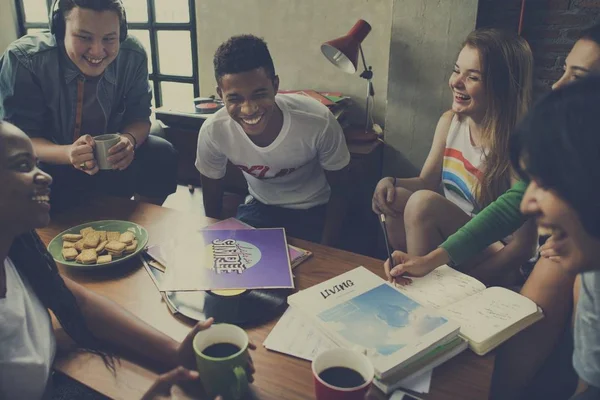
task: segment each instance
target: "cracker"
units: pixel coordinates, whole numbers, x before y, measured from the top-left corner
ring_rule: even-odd
[[[138,242],[137,240],[133,240],[132,244],[129,245],[125,248],[124,252],[127,254],[135,252],[137,248]]]
[[[109,242],[107,241],[102,241],[98,246],[95,250],[96,250],[97,254],[102,254],[100,253],[104,252],[106,245]]]
[[[100,239],[101,242],[109,240],[107,238],[107,231],[95,231],[99,233]]]
[[[128,245],[132,245],[131,244],[135,238],[135,235],[131,232],[128,231],[123,233],[120,236],[119,241]]]
[[[92,227],[88,227],[81,230],[80,229],[80,234],[84,237],[88,234],[95,231]]]
[[[63,242],[63,249],[71,248],[75,249],[75,244],[74,242],[64,241]]]
[[[75,247],[78,251],[82,251],[84,248],[83,243],[84,245],[84,239],[82,239],[75,243]]]
[[[84,248],[93,249],[97,248],[99,246],[100,242],[100,235],[96,232],[90,232],[83,238],[84,242],[83,244]]]
[[[112,256],[109,254],[105,255],[103,255],[98,257],[97,262],[97,264],[103,264],[108,263],[112,261]]]
[[[118,241],[109,241],[105,247],[108,252],[115,253],[120,253],[124,251],[126,247],[126,244]]]
[[[119,232],[114,231],[111,231],[107,232],[107,239],[109,242],[112,241],[119,241],[119,240],[121,233]]]
[[[63,241],[74,242],[76,242],[83,238],[83,236],[79,234],[64,234],[62,237]]]
[[[81,252],[81,253],[79,257],[80,258],[80,262],[87,265],[88,264],[93,264],[97,262],[98,257],[96,252],[95,249],[86,249]]]
[[[78,255],[78,253],[76,249],[74,248],[66,248],[62,250],[62,252],[63,258],[68,261],[72,261],[76,259]]]
[[[122,252],[124,251],[119,252],[115,252],[107,251],[108,255],[111,255],[113,259],[122,257],[124,253]]]

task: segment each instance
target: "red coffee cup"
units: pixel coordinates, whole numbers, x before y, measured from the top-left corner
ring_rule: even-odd
[[[366,394],[372,383],[374,376],[374,369],[369,359],[364,355],[353,350],[339,348],[321,352],[312,362],[312,369],[314,381],[316,400],[364,400]]]

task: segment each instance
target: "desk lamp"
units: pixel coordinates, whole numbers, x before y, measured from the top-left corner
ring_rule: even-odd
[[[370,133],[373,125],[372,113],[374,90],[372,81],[373,75],[372,66],[367,66],[361,44],[371,30],[370,24],[361,19],[352,28],[346,35],[326,42],[321,45],[321,51],[328,60],[336,66],[348,73],[353,74],[357,71],[359,52],[361,57],[364,70],[359,76],[367,81],[367,89],[364,133]]]

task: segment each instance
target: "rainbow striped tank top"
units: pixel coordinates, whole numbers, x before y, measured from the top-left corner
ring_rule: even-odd
[[[475,199],[475,190],[477,182],[481,180],[484,156],[483,148],[474,146],[471,141],[470,130],[465,118],[461,119],[456,115],[454,115],[447,137],[443,163],[442,177],[442,181],[445,197],[461,208],[466,213],[471,216],[478,212],[479,208]]]

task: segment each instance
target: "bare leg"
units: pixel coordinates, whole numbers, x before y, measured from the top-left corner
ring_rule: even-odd
[[[137,202],[138,201],[152,204],[162,206],[162,205],[166,199],[167,198],[154,198],[143,196],[135,193],[134,198]]]
[[[525,387],[532,379],[546,360],[557,343],[563,331],[572,307],[572,297],[574,277],[565,273],[559,265],[545,258],[541,258],[536,264],[530,276],[521,290],[521,294],[532,300],[543,309],[545,317],[540,321],[515,336],[505,343],[498,351],[492,381],[492,399],[517,399]]]
[[[456,231],[470,220],[469,216],[457,206],[443,196],[435,192],[427,190],[421,190],[412,194],[406,205],[404,215],[404,221],[406,232],[406,238],[407,250],[409,254],[422,256],[427,254],[441,244],[445,239]]]
[[[404,220],[406,228],[407,242],[407,252],[412,255],[425,255],[436,248],[450,236],[469,221],[471,217],[467,215],[464,211],[443,196],[433,191],[421,190],[411,196],[405,208]],[[505,246],[500,241],[490,245],[482,251],[458,267],[460,271],[468,273],[487,284],[481,277],[477,276],[478,268],[493,255]],[[512,284],[515,279],[512,275],[502,280],[498,280],[494,283],[504,285]]]
[[[404,214],[405,207],[409,199],[413,192],[400,187],[396,187],[395,200],[391,207],[396,211],[398,216],[394,217],[390,215],[386,215],[386,224],[388,231],[388,238],[390,242],[390,246],[395,250],[406,251],[406,238],[404,220],[403,214]]]

